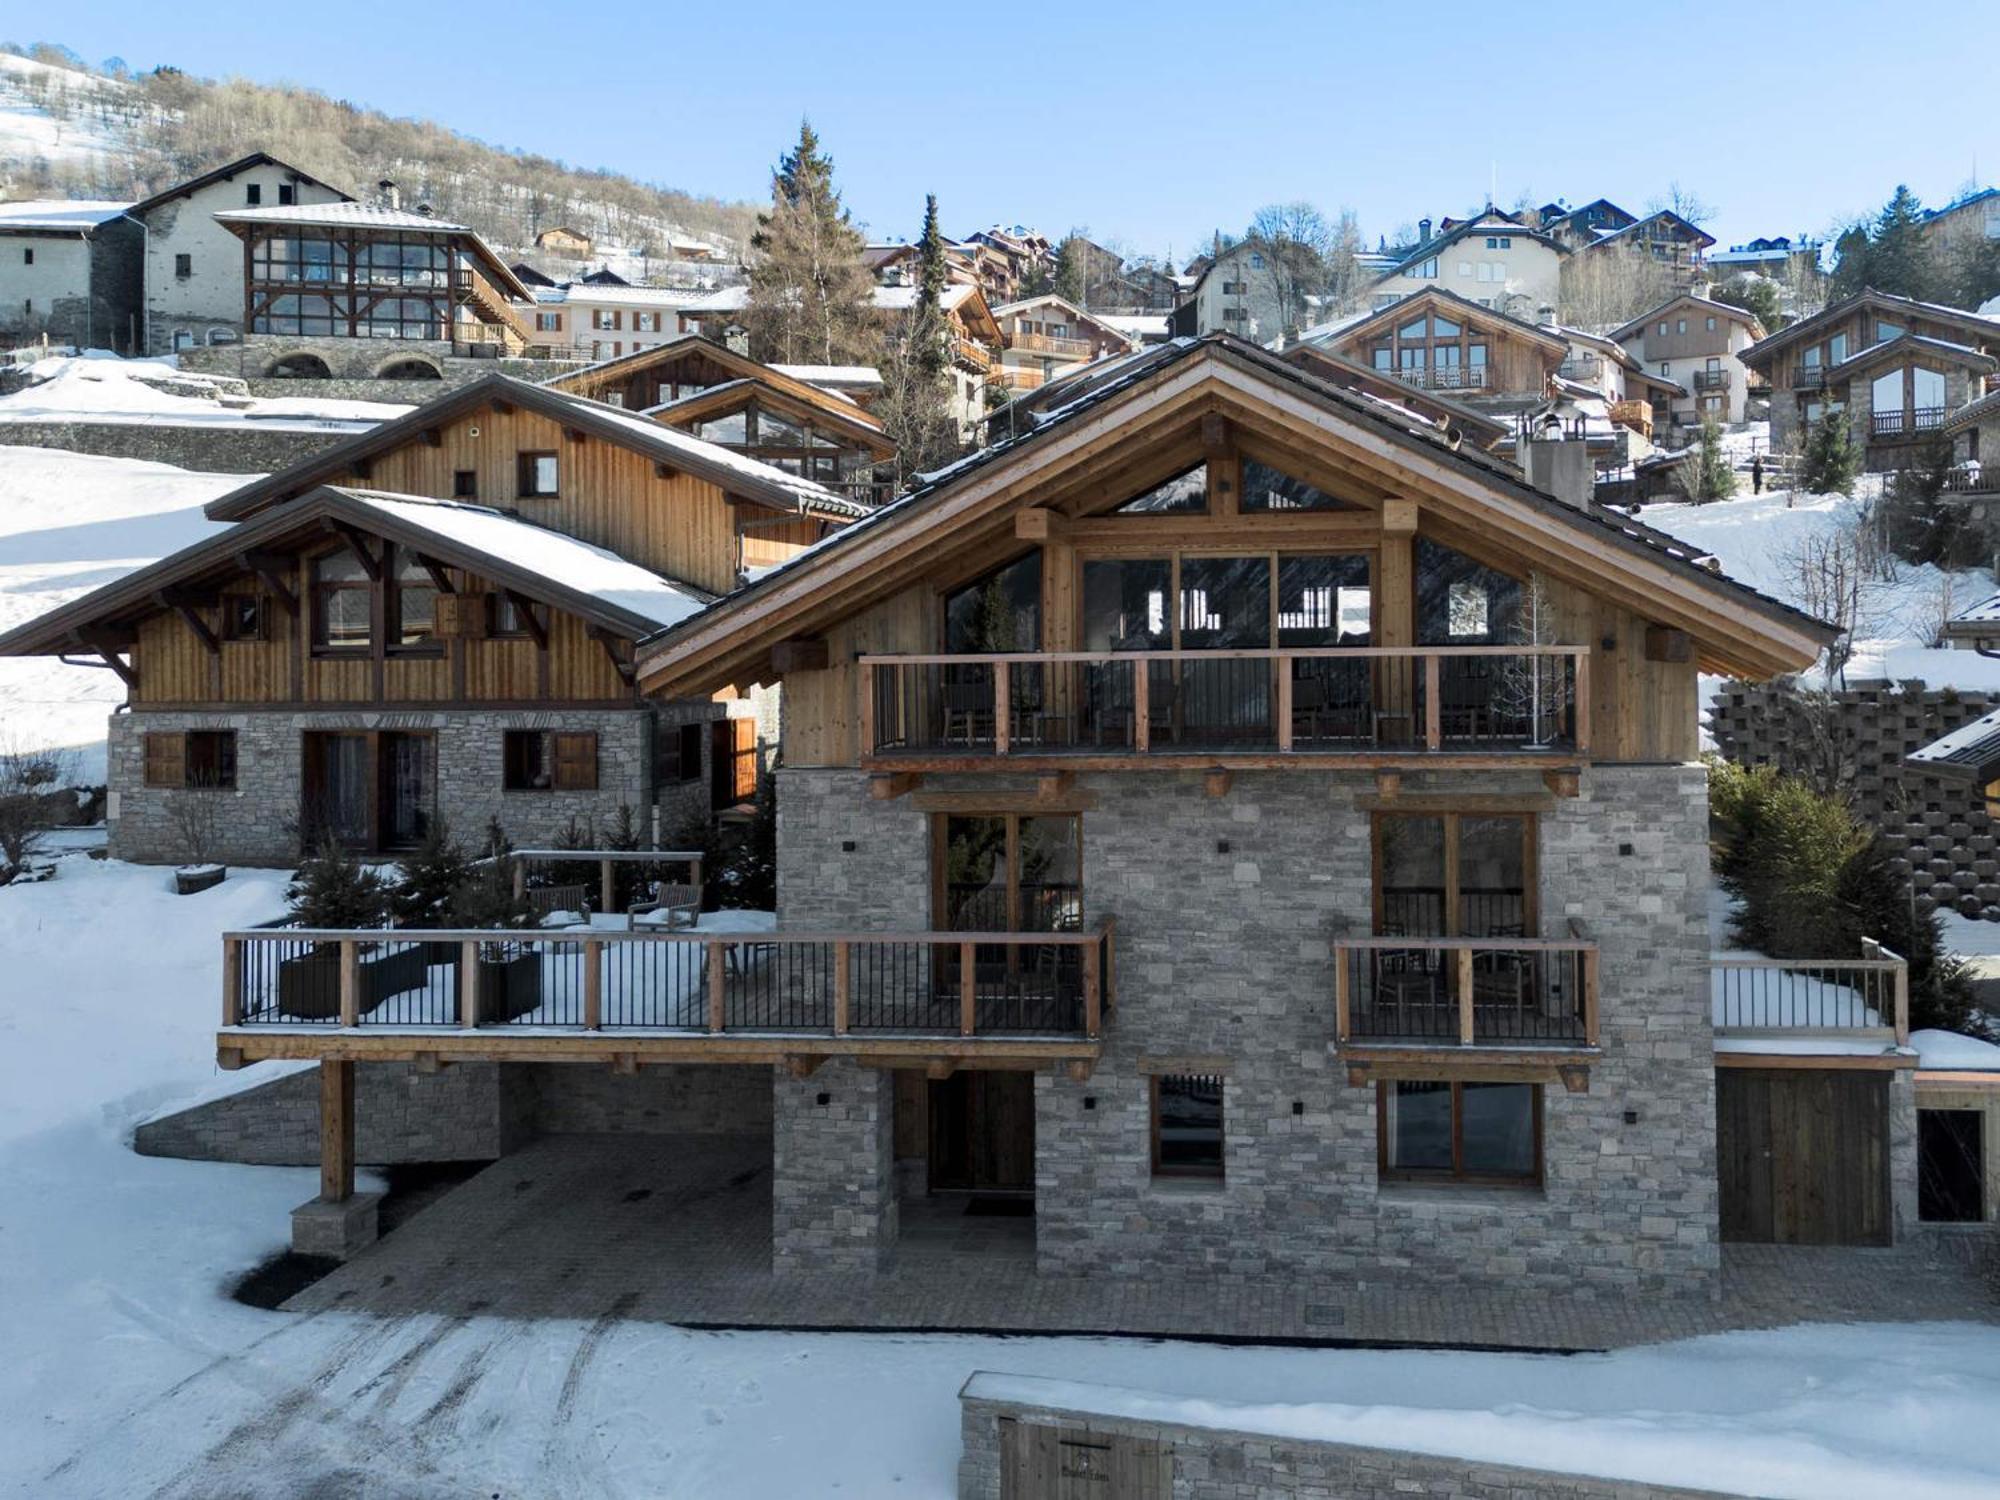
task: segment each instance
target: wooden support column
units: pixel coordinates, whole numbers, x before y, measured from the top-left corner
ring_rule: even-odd
[[[872,755],[877,748],[874,716],[875,702],[875,674],[878,669],[875,664],[863,662],[857,665],[860,699],[858,707],[858,750],[861,755]]]
[[[1581,957],[1583,977],[1583,1019],[1586,1045],[1596,1046],[1599,1042],[1599,951],[1594,947],[1583,950]]]
[[[613,861],[604,858],[600,863],[600,895],[601,899],[600,912],[608,915],[613,911],[615,890]]]
[[[583,1002],[583,1025],[586,1030],[596,1031],[601,1029],[603,944],[601,940],[587,939],[583,946],[584,981]]]
[[[355,1064],[350,1060],[325,1059],[320,1062],[320,1129],[321,1201],[336,1203],[351,1199],[354,1189],[355,1147]]]
[[[834,972],[834,992],[832,1027],[834,1036],[844,1036],[848,1034],[850,1020],[851,998],[852,944],[845,940],[836,940],[833,946]]]
[[[961,1034],[968,1037],[976,1035],[977,1019],[976,944],[964,941],[960,946],[960,980]]]
[[[1349,950],[1336,945],[1333,951],[1335,970],[1336,1042],[1344,1046],[1351,1034],[1351,1003],[1349,961]]]
[[[726,977],[724,969],[728,950],[724,942],[710,942],[707,946],[708,972],[708,1028],[711,1033],[721,1033],[726,1028]]]
[[[1094,943],[1084,950],[1083,996],[1086,1037],[1095,1040],[1101,1036],[1102,996],[1102,968],[1103,950],[1100,944]]]
[[[1575,655],[1574,712],[1574,729],[1575,747],[1579,755],[1589,755],[1591,748],[1591,649],[1586,649]]]
[[[478,942],[468,939],[461,944],[459,969],[460,981],[460,1025],[467,1030],[476,1028],[479,1022],[478,1007]]]
[[[1133,748],[1137,753],[1146,754],[1150,748],[1149,707],[1149,676],[1145,657],[1141,654],[1133,659]]]
[[[354,939],[342,939],[338,949],[338,991],[339,1023],[342,1028],[353,1028],[359,1025],[358,947]]]
[[[223,943],[223,1027],[232,1027],[241,1023],[241,984],[242,944],[240,939],[226,936]]]
[[[1428,749],[1435,751],[1441,747],[1440,657],[1434,652],[1424,656],[1425,708],[1425,744]]]
[[[1416,643],[1416,610],[1413,549],[1415,522],[1415,502],[1393,499],[1384,503],[1383,528],[1378,551],[1380,596],[1377,605],[1377,645],[1389,648],[1410,648]],[[1392,657],[1377,662],[1376,708],[1392,716],[1388,724],[1406,732],[1408,739],[1416,738],[1414,663],[1408,659]]]
[[[1010,751],[1011,729],[1011,682],[1010,663],[999,660],[993,668],[995,721],[995,755],[1006,756]]]
[[[1475,1023],[1472,949],[1462,947],[1457,954],[1459,1041],[1465,1045],[1471,1045],[1475,1038]]]

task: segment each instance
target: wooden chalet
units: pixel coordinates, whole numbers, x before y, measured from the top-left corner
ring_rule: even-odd
[[[1130,352],[1134,344],[1126,335],[1063,298],[1051,294],[997,307],[992,311],[1001,331],[1002,350],[999,379],[1011,389],[1032,388],[1080,365]]]
[[[546,385],[638,413],[778,469],[810,479],[839,494],[871,507],[886,498],[885,481],[876,477],[877,468],[893,459],[895,450],[879,420],[851,400],[698,335],[688,333],[664,345],[554,377]]]
[[[1420,390],[1448,393],[1461,403],[1507,414],[1544,399],[1569,350],[1561,334],[1523,321],[1441,289],[1425,289],[1342,326],[1317,341],[1341,355]]]
[[[1382,371],[1369,364],[1340,353],[1329,345],[1300,343],[1282,352],[1286,360],[1333,387],[1372,397],[1431,419],[1450,442],[1454,434],[1478,448],[1489,451],[1513,430],[1510,426],[1435,390],[1398,379],[1393,372]]]

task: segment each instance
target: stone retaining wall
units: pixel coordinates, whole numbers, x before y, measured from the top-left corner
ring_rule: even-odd
[[[158,462],[201,472],[256,474],[272,473],[302,461],[350,437],[359,429],[351,426],[328,429],[277,428],[250,421],[203,426],[129,422],[10,422],[0,423],[0,446],[40,447],[108,457]]]
[[[1088,1444],[1065,1455],[1076,1470],[1102,1473],[1107,1494],[1110,1474],[1143,1471],[1160,1481],[1158,1488],[1135,1488],[1130,1492],[1174,1500],[1257,1500],[1278,1495],[1345,1500],[1408,1500],[1412,1497],[1554,1497],[1571,1500],[1721,1500],[1722,1493],[1418,1453],[1099,1413],[1026,1399],[1037,1386],[1075,1393],[1070,1383],[974,1375],[961,1393],[962,1451],[958,1477],[958,1500],[999,1500],[1004,1491],[1028,1500],[1053,1500],[1067,1489],[1002,1490],[1002,1423],[1016,1424],[1015,1442],[1032,1443],[1038,1431],[1055,1431],[1057,1440]],[[1001,1400],[981,1395],[982,1386],[1009,1391]]]

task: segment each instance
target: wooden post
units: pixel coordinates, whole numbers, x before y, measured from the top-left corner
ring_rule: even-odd
[[[1101,1034],[1102,1000],[1102,961],[1103,955],[1101,943],[1092,943],[1084,952],[1083,996],[1086,1038],[1096,1040]]]
[[[600,911],[606,915],[614,911],[614,887],[613,862],[607,858],[600,860],[600,886],[601,900]]]
[[[1335,967],[1336,1042],[1344,1046],[1351,1034],[1351,1001],[1349,957],[1349,950],[1337,944],[1333,951]]]
[[[859,726],[858,753],[864,756],[873,754],[877,750],[874,718],[875,704],[875,674],[878,669],[877,664],[862,662],[858,672],[860,697],[858,722]]]
[[[594,1031],[601,1030],[603,941],[596,939],[586,939],[583,945],[584,984],[583,997],[583,1025],[586,1030]]]
[[[1116,955],[1115,918],[1107,918],[1103,924],[1103,941],[1105,952],[1103,987],[1103,1008],[1106,1014],[1115,1013],[1117,993],[1116,982]]]
[[[1591,713],[1590,648],[1585,648],[1574,656],[1575,725],[1574,736],[1578,755],[1588,755],[1591,747]]]
[[[460,1025],[469,1030],[479,1025],[478,1004],[478,941],[466,940],[461,945],[459,970],[460,974]]]
[[[1150,744],[1149,674],[1145,657],[1141,655],[1134,658],[1132,666],[1133,676],[1133,748],[1136,753],[1147,754]]]
[[[834,998],[832,1024],[833,1034],[838,1037],[847,1035],[850,1021],[852,951],[850,941],[836,940],[833,946],[834,974]]]
[[[242,947],[241,939],[225,937],[223,943],[223,1008],[222,1025],[229,1028],[240,1024],[241,1012],[241,981]]]
[[[726,1029],[726,977],[724,969],[727,952],[727,944],[715,940],[707,945],[708,961],[708,1028],[711,1033],[720,1033]]]
[[[1436,652],[1431,652],[1424,657],[1425,705],[1425,732],[1427,748],[1434,751],[1440,748],[1441,740],[1440,659]]]
[[[961,1034],[969,1037],[976,1033],[977,1012],[976,959],[976,944],[963,941],[960,945],[960,970]]]
[[[1004,756],[1010,753],[1011,727],[1011,665],[1004,660],[993,663],[995,728],[994,726],[995,755]]]
[[[1907,963],[1898,962],[1894,971],[1894,1023],[1897,1047],[1907,1047],[1909,1043],[1909,979]]]
[[[354,1113],[355,1087],[354,1064],[351,1060],[323,1059],[320,1063],[320,1200],[335,1203],[347,1201],[354,1192]]]
[[[524,898],[526,887],[526,870],[525,861],[517,856],[513,856],[510,861],[512,866],[512,885],[514,898],[518,901]]]
[[[1586,1045],[1597,1046],[1599,1038],[1599,952],[1594,946],[1582,950],[1583,996],[1583,1017]]]
[[[1469,948],[1460,948],[1457,954],[1458,1007],[1460,1043],[1471,1046],[1475,1039],[1475,1022],[1473,988],[1473,951]]]
[[[1278,751],[1289,752],[1293,747],[1293,663],[1291,658],[1281,657],[1276,660],[1277,675],[1276,694],[1277,713],[1276,740]]]
[[[355,939],[342,939],[339,946],[338,987],[339,1023],[342,1028],[353,1028],[359,1025],[358,945]]]

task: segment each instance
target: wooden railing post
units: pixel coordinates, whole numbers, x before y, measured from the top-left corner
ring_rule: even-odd
[[[833,1034],[838,1037],[847,1035],[850,1023],[852,956],[852,944],[845,940],[836,940],[833,946],[834,976],[834,992],[832,1026]]]
[[[526,889],[526,861],[518,856],[511,858],[512,874],[512,886],[514,898],[518,901],[524,898]]]
[[[466,940],[461,943],[459,969],[460,982],[459,1003],[461,1028],[476,1029],[479,1023],[478,957],[480,944],[475,940]]]
[[[1349,950],[1343,946],[1336,944],[1333,950],[1335,969],[1336,1041],[1343,1046],[1349,1040],[1351,1033],[1351,991]]]
[[[720,1033],[726,1029],[726,979],[725,970],[727,944],[717,941],[707,943],[708,965],[708,1030],[712,1033]]]
[[[359,1025],[358,943],[355,939],[342,939],[339,944],[338,989],[339,1023],[342,1028],[353,1028]]]
[[[968,940],[960,944],[960,981],[961,1035],[969,1037],[976,1033],[977,1019],[976,945]]]
[[[1103,951],[1100,940],[1084,950],[1083,994],[1085,1034],[1088,1039],[1096,1040],[1101,1034],[1102,998],[1101,987]]]
[[[1132,666],[1133,676],[1132,702],[1133,706],[1133,747],[1136,753],[1147,753],[1150,747],[1150,729],[1149,676],[1146,659],[1142,655],[1134,658]]]
[[[1440,658],[1436,652],[1431,652],[1424,657],[1425,707],[1425,736],[1427,748],[1434,751],[1441,747]]]
[[[1278,657],[1276,663],[1277,670],[1276,699],[1276,744],[1280,752],[1290,752],[1293,747],[1293,691],[1292,658]]]
[[[1586,647],[1573,654],[1574,664],[1575,726],[1574,735],[1578,755],[1588,755],[1591,747],[1590,707],[1591,703],[1590,676],[1590,649]]]
[[[583,1025],[586,1030],[594,1031],[601,1030],[603,941],[596,939],[586,939],[583,945],[584,984],[583,995]]]
[[[1599,1041],[1599,951],[1594,945],[1581,950],[1583,1022],[1586,1045],[1595,1047]]]
[[[1458,997],[1459,1040],[1462,1045],[1472,1045],[1475,1039],[1475,1019],[1473,973],[1473,951],[1469,948],[1459,948],[1456,958]]]
[[[872,755],[877,749],[875,725],[875,673],[880,669],[876,663],[862,662],[858,673],[860,694],[858,721],[859,729],[859,754]]]
[[[223,941],[223,1007],[222,1026],[233,1027],[241,1022],[241,973],[243,951],[241,939],[226,936]]]
[[[1899,960],[1893,972],[1894,992],[1894,1023],[1896,1042],[1899,1048],[1908,1046],[1910,1034],[1909,1015],[1909,976],[1907,963]]]
[[[608,914],[614,911],[614,867],[611,859],[601,859],[600,864],[600,887],[601,899],[600,912]]]
[[[1004,756],[1010,753],[1011,727],[1011,677],[1010,664],[1003,660],[993,662],[994,710],[994,739],[996,755]]]
[[[354,1064],[351,1060],[327,1058],[320,1060],[320,1199],[334,1204],[351,1199],[354,1188],[355,1146],[355,1083]]]
[[[1116,977],[1116,926],[1115,917],[1106,917],[1102,928],[1105,957],[1103,989],[1103,1009],[1107,1015],[1115,1013],[1117,996]]]

